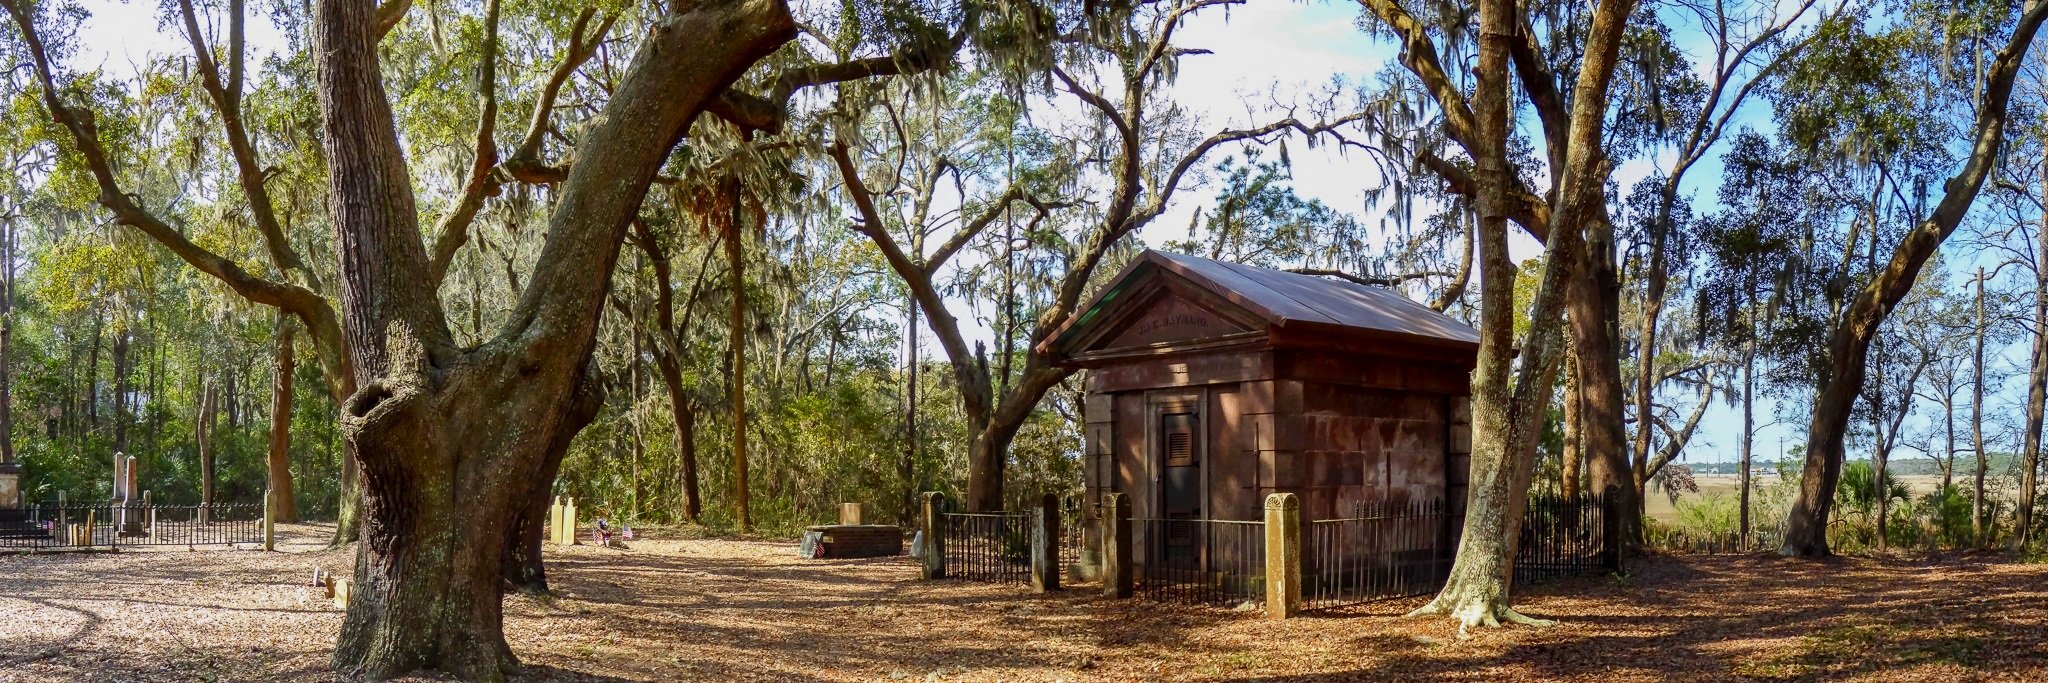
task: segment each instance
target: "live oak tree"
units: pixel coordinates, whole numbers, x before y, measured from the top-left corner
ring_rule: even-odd
[[[792,37],[796,26],[786,8],[772,0],[677,5],[650,19],[640,45],[610,98],[584,131],[549,214],[546,241],[511,318],[481,346],[457,346],[438,295],[418,286],[431,275],[412,186],[378,65],[376,7],[366,1],[328,0],[317,5],[312,20],[329,182],[342,274],[342,317],[359,388],[343,406],[342,430],[363,466],[366,521],[356,575],[359,586],[334,655],[337,668],[373,678],[432,666],[471,679],[500,679],[517,663],[501,632],[500,573],[506,545],[491,532],[514,524],[547,481],[541,477],[552,446],[573,436],[586,368],[614,261],[646,190],[695,117],[749,67]]]

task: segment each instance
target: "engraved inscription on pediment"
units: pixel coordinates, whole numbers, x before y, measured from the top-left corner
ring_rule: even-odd
[[[1177,296],[1168,295],[1151,302],[1141,314],[1134,316],[1123,330],[1109,343],[1101,348],[1128,348],[1167,342],[1186,341],[1217,337],[1247,331],[1244,327],[1226,318]]]

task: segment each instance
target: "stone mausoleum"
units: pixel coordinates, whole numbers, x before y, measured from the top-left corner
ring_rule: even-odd
[[[1066,365],[1086,369],[1085,490],[1091,501],[1115,491],[1129,495],[1134,519],[1260,520],[1266,495],[1286,491],[1300,498],[1304,521],[1349,516],[1360,504],[1421,502],[1439,498],[1456,508],[1464,502],[1469,456],[1469,380],[1479,341],[1475,329],[1385,288],[1157,251],[1145,251],[1044,344]],[[1136,539],[1141,549],[1174,544],[1176,539]]]

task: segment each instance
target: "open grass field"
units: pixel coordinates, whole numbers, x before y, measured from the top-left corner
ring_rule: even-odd
[[[1652,492],[1645,501],[1645,513],[1651,518],[1668,523],[1676,520],[1679,515],[1678,507],[1695,503],[1711,496],[1725,496],[1733,500],[1740,491],[1738,476],[1732,475],[1696,475],[1695,480],[1701,489],[1699,493],[1682,495],[1676,506],[1663,492]],[[1753,479],[1755,511],[1759,518],[1775,518],[1783,514],[1783,504],[1773,505],[1768,492],[1772,488],[1785,488],[1785,484],[1773,473]],[[1941,477],[1936,475],[1905,475],[1895,477],[1917,497],[1935,491],[1940,487]]]
[[[784,542],[680,539],[637,542],[626,551],[579,547],[549,555],[557,596],[508,600],[506,631],[530,681],[1309,681],[1313,680],[1602,681],[1854,680],[1869,681],[2048,681],[2048,566],[2003,563],[1992,556],[1956,556],[1927,561],[1846,559],[1822,563],[1758,556],[1660,558],[1641,561],[1626,575],[1531,586],[1518,601],[1525,612],[1562,621],[1556,628],[1488,630],[1462,641],[1444,621],[1400,619],[1419,599],[1398,600],[1280,623],[1229,611],[1103,600],[1090,590],[1039,596],[1017,587],[919,581],[905,560],[803,561]],[[351,554],[320,549],[321,527],[289,527],[285,552],[175,551],[0,556],[0,682],[87,681],[335,681],[325,667],[342,614],[307,583],[314,565],[344,571]]]

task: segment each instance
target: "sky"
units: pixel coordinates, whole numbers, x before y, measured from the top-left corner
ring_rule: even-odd
[[[1211,54],[1185,56],[1172,96],[1201,115],[1211,130],[1267,123],[1283,113],[1271,107],[1276,92],[1284,101],[1329,83],[1334,77],[1356,82],[1373,74],[1395,57],[1391,44],[1366,38],[1356,27],[1358,4],[1348,2],[1277,0],[1255,0],[1243,6],[1212,9],[1196,16],[1176,35],[1181,46],[1211,50]],[[69,67],[75,69],[100,67],[115,75],[131,73],[148,55],[185,52],[181,30],[161,25],[154,3],[83,0],[91,15],[79,33],[81,52]],[[1308,147],[1296,138],[1288,146],[1295,192],[1360,217],[1366,225],[1377,225],[1380,217],[1364,206],[1364,192],[1379,182],[1375,169],[1356,153],[1342,155],[1331,145]],[[1718,402],[1708,413],[1685,458],[1692,463],[1733,461],[1740,436],[1740,415],[1734,407]],[[1214,202],[1212,187],[1183,188],[1170,210],[1139,234],[1149,246],[1185,237],[1191,213]],[[1771,407],[1760,402],[1756,451],[1758,458],[1772,458],[1804,440],[1803,408],[1789,421],[1774,420]],[[1717,151],[1688,175],[1686,187],[1698,212],[1710,210],[1721,171]],[[1626,188],[1665,160],[1633,160],[1617,168],[1616,181]],[[284,43],[276,29],[263,20],[249,23],[250,44],[258,50]],[[1730,133],[1744,125],[1769,128],[1768,111],[1759,103],[1746,108],[1730,128]],[[1541,246],[1517,231],[1510,250],[1517,260],[1538,256]],[[2002,408],[2014,402],[2010,386],[1986,400]],[[985,340],[993,336],[984,328],[969,334]],[[1220,161],[1231,150],[1217,150],[1209,160]],[[1670,397],[1689,407],[1692,397]],[[1704,45],[1680,45],[1697,53]],[[2006,349],[2008,362],[2016,352]]]

